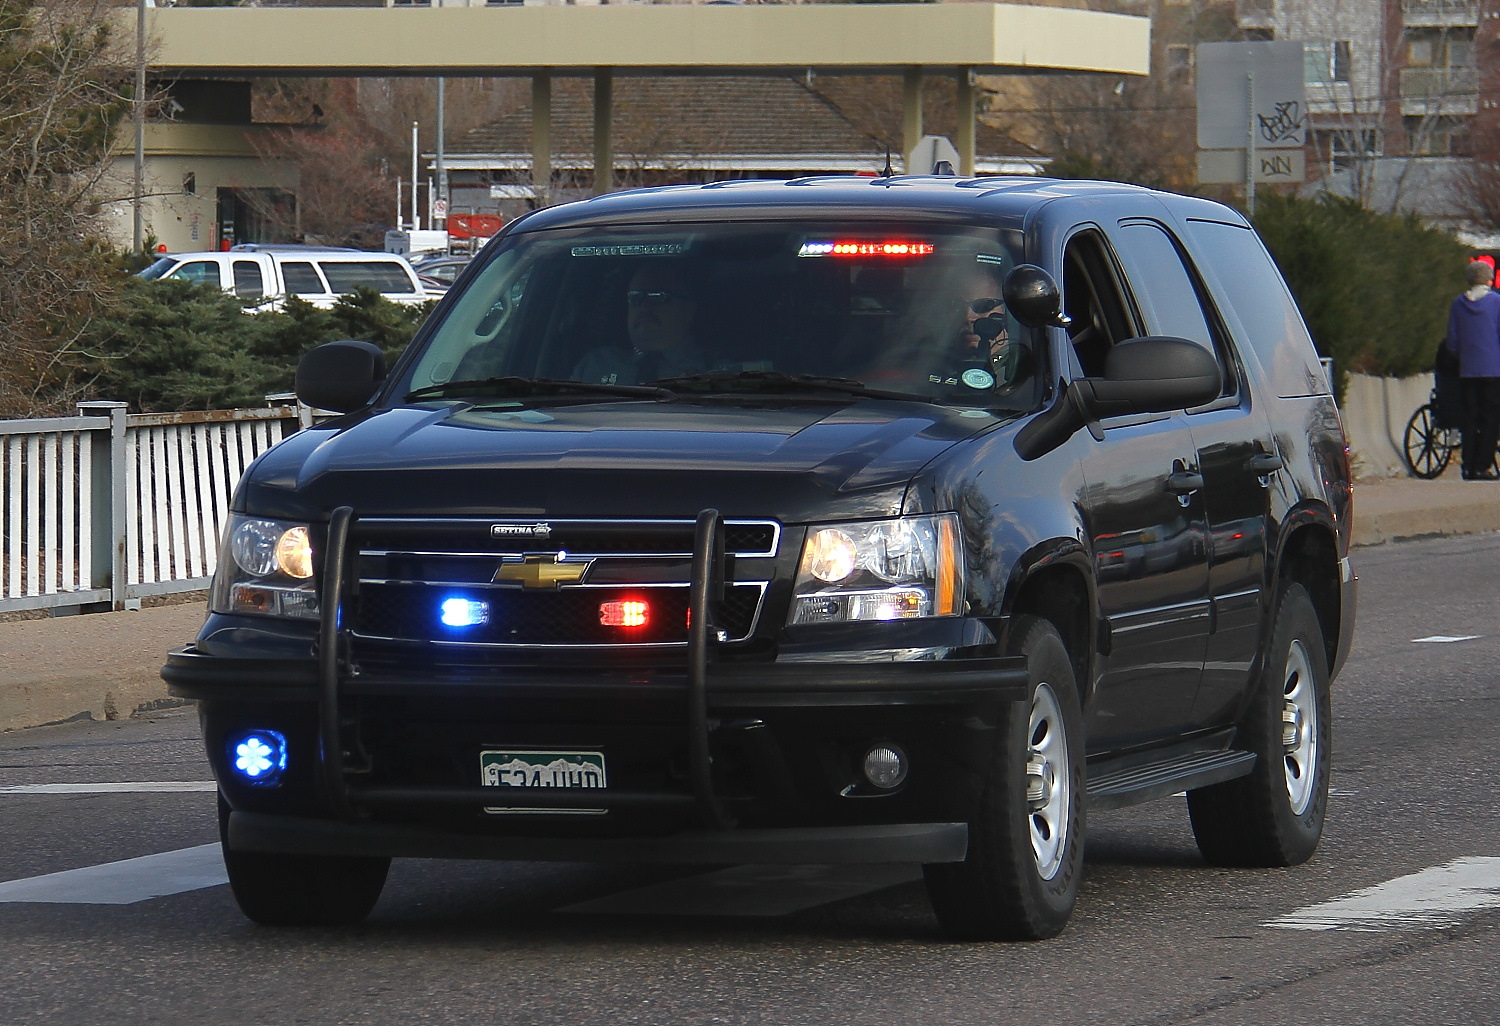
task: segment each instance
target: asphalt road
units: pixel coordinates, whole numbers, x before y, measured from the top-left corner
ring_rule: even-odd
[[[1356,553],[1362,600],[1355,651],[1335,687],[1334,798],[1323,845],[1313,863],[1285,871],[1209,869],[1196,853],[1181,798],[1094,816],[1079,912],[1060,939],[1032,945],[950,944],[941,938],[919,882],[903,867],[868,870],[655,869],[399,861],[369,923],[355,929],[299,931],[256,928],[240,916],[226,886],[211,884],[216,834],[211,792],[59,792],[55,785],[207,780],[194,717],[185,710],[148,722],[79,723],[0,735],[0,888],[0,1023],[613,1023],[1127,1024],[1488,1023],[1500,1021],[1500,835],[1495,782],[1500,773],[1500,535],[1390,545]],[[159,896],[117,905],[127,876]],[[89,867],[168,852],[187,852],[104,871]],[[65,870],[88,870],[55,880],[35,879]]]

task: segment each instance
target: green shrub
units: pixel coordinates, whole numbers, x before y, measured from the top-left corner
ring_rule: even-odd
[[[1351,200],[1328,196],[1313,200],[1269,194],[1257,199],[1256,227],[1282,271],[1304,315],[1321,355],[1331,356],[1340,375],[1353,371],[1381,376],[1404,377],[1430,370],[1436,347],[1446,332],[1449,304],[1466,286],[1464,271],[1469,252],[1447,232],[1425,226],[1413,215],[1384,215],[1367,210]]]
[[[147,281],[131,278],[111,313],[93,323],[86,338],[86,351],[95,377],[92,392],[98,398],[124,400],[136,411],[152,412],[263,406],[265,395],[292,390],[297,361],[310,347],[335,339],[352,338],[377,342],[393,363],[431,307],[397,305],[369,289],[360,289],[327,311],[292,297],[281,312],[245,313],[239,300],[215,288],[175,280]]]

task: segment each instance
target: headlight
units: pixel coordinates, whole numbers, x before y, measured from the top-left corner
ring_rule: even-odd
[[[964,592],[963,569],[957,517],[953,513],[821,526],[810,529],[802,553],[789,621],[793,624],[899,619],[960,614]]]
[[[213,587],[212,610],[219,613],[253,614],[316,620],[318,611],[309,525],[233,515],[226,532]]]

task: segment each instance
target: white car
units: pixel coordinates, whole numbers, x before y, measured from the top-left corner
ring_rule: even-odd
[[[332,307],[339,297],[362,286],[374,289],[393,302],[416,305],[442,296],[443,291],[424,286],[405,258],[394,254],[343,249],[258,246],[219,252],[191,252],[163,256],[137,276],[148,279],[179,279],[214,285],[254,305],[247,308],[256,311],[279,309],[287,296],[293,295],[322,308]]]

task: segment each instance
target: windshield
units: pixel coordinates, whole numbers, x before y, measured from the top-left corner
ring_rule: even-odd
[[[137,272],[136,276],[143,279],[152,280],[159,279],[171,269],[177,265],[178,259],[174,257],[161,257],[146,268]]]
[[[1031,407],[1036,377],[1029,336],[999,301],[1005,273],[1019,261],[1020,233],[998,229],[910,224],[883,226],[796,222],[687,225],[557,230],[516,235],[470,281],[398,385],[401,395],[443,396],[445,384],[471,383],[453,393],[473,394],[473,384],[520,378],[604,385],[660,384],[677,392],[709,394],[744,392],[809,394],[823,378],[830,394],[859,395],[858,389],[962,405]]]

